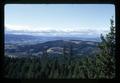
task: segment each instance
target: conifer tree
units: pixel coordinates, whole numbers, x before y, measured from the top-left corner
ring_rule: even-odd
[[[98,74],[97,77],[102,78],[114,78],[115,76],[115,30],[114,23],[113,19],[110,19],[111,24],[110,31],[105,37],[102,35],[101,34],[101,39],[102,41],[99,47],[100,47],[100,49],[101,53],[97,56],[96,61],[96,69],[97,67],[96,72]]]

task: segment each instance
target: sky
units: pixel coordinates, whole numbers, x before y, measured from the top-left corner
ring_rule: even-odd
[[[5,28],[5,32],[13,33],[18,34],[24,34],[41,35],[60,36],[80,36],[78,35],[85,36],[99,36],[101,33],[104,34],[108,33],[110,29],[110,20],[112,16],[113,16],[115,20],[115,9],[114,5],[110,4],[6,4],[4,10],[5,8],[5,20],[4,24]]]

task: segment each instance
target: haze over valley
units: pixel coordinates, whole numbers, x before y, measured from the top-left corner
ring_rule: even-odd
[[[4,25],[4,77],[9,79],[105,79],[109,79],[115,78],[115,21],[115,6],[112,4],[6,4],[4,7],[5,24]]]

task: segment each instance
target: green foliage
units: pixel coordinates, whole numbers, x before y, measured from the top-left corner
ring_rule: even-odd
[[[115,78],[115,30],[114,23],[113,19],[110,20],[111,22],[110,32],[105,36],[107,37],[105,37],[101,35],[101,39],[102,41],[100,45],[101,53],[97,56],[96,57],[96,61],[97,73],[99,73],[98,76],[100,78]]]
[[[13,58],[5,57],[5,65],[4,63],[5,69],[5,77],[8,78],[14,78],[19,79],[17,78],[23,79],[21,78],[28,79],[32,78],[37,79],[74,79],[92,79],[109,78],[114,78],[115,76],[115,31],[114,22],[111,18],[111,22],[110,33],[107,34],[106,37],[105,37],[101,35],[101,39],[102,41],[99,46],[101,51],[100,54],[99,54],[94,57],[88,56],[90,57],[80,57],[73,55],[73,53],[72,44],[69,49],[69,53],[66,53],[66,49],[64,45],[63,51],[63,55],[57,58],[49,58],[45,49],[43,52],[43,56],[40,58],[33,57],[31,58]]]

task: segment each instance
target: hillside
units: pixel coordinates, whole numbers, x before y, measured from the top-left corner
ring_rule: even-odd
[[[67,51],[69,54],[70,48],[71,46],[72,48],[70,49],[74,50],[72,51],[74,55],[80,55],[78,56],[85,55],[92,55],[98,53],[99,51],[98,47],[97,47],[99,43],[97,42],[90,41],[74,40],[67,40],[69,41],[61,40],[56,40],[54,41],[48,41],[44,43],[40,43],[28,45],[21,45],[9,44],[5,46],[5,49],[6,55],[18,56],[22,57],[20,56],[31,56],[29,55],[34,56],[42,56],[44,51],[46,51],[48,55],[56,56],[58,55],[62,55],[63,53],[63,49],[66,49],[66,53]]]

